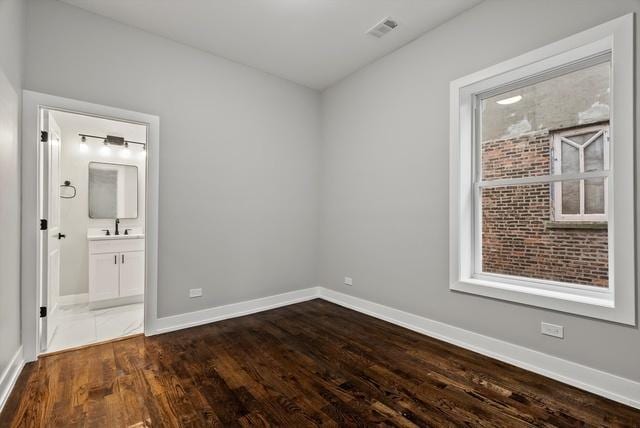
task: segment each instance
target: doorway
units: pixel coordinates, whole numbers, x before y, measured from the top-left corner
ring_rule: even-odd
[[[62,351],[142,333],[152,334],[156,318],[157,238],[158,117],[154,116],[32,92],[24,90],[23,107],[23,268],[22,272],[23,342],[25,361],[34,361],[40,354]]]
[[[40,111],[41,137],[41,213],[46,222],[42,226],[42,280],[41,302],[45,303],[40,323],[40,353],[47,353],[70,349],[143,333],[145,268],[144,244],[145,230],[146,149],[147,129],[145,125],[42,107]]]

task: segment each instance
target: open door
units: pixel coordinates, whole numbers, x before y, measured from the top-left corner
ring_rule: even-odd
[[[54,310],[59,296],[61,255],[60,250],[60,239],[65,238],[60,229],[60,166],[61,132],[50,111],[43,108],[41,112],[41,155],[42,167],[41,218],[47,220],[41,225],[42,233],[42,276],[40,298],[40,352],[46,351],[53,333],[53,328],[49,325],[47,315]]]

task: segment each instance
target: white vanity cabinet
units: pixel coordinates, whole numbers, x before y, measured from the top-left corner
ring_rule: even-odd
[[[104,237],[89,238],[89,301],[92,306],[107,306],[111,304],[124,304],[140,301],[144,292],[145,274],[144,239],[140,237],[125,236],[121,237]]]

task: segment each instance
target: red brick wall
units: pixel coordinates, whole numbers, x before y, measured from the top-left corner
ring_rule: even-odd
[[[533,185],[484,189],[482,197],[483,211],[482,234],[483,272],[497,273],[597,286],[608,286],[608,233],[606,229],[595,230],[573,229],[548,229],[545,222],[552,220],[552,184],[537,184]],[[483,143],[483,179],[510,178],[545,175],[550,174],[551,158],[551,140],[547,131],[508,140],[494,140]]]

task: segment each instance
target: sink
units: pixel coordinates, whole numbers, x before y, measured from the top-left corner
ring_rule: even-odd
[[[143,239],[145,234],[139,233],[131,233],[128,235],[119,234],[121,235],[112,235],[114,234],[108,236],[103,233],[99,234],[95,233],[90,233],[86,236],[89,241],[102,240],[112,240],[135,239]]]

